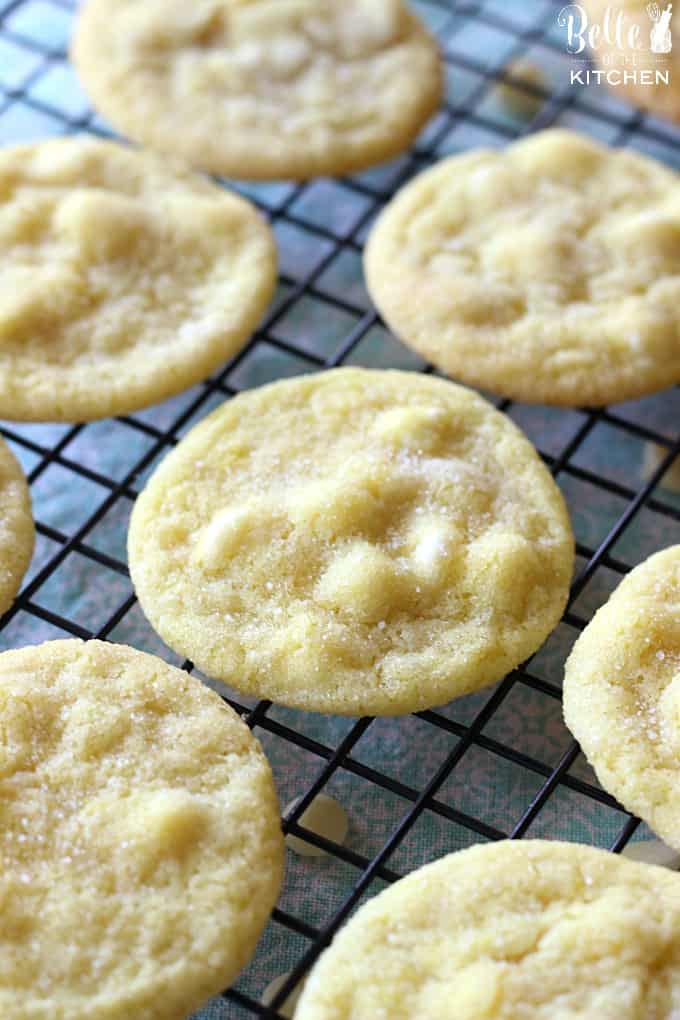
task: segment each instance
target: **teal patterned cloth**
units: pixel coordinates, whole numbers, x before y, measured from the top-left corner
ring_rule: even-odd
[[[680,497],[667,480],[655,489],[656,506],[645,506],[634,516],[573,606],[570,621],[561,624],[528,666],[545,690],[517,681],[437,793],[385,864],[392,872],[405,873],[441,855],[486,838],[446,816],[448,808],[479,821],[487,835],[511,832],[571,743],[553,687],[559,690],[565,658],[578,632],[574,623],[588,619],[621,577],[611,564],[632,567],[658,548],[680,541]],[[355,178],[359,185],[323,179],[300,189],[289,183],[237,186],[271,212],[280,248],[282,279],[274,308],[265,321],[266,333],[227,374],[226,385],[238,390],[315,369],[318,359],[332,358],[369,310],[357,244],[334,242],[331,234],[363,242],[376,207],[374,197],[414,170],[406,156]],[[547,0],[487,0],[455,10],[434,2],[413,3],[439,37],[447,60],[447,96],[459,113],[450,123],[439,114],[424,131],[419,147],[435,143],[434,157],[484,144],[499,145],[526,126],[519,114],[508,109],[489,75],[521,53],[541,69],[548,89],[560,96],[567,90],[569,57],[561,51],[555,5]],[[110,496],[109,480],[122,481],[154,447],[153,429],[166,430],[201,397],[201,386],[125,421],[106,421],[83,427],[6,424],[12,447],[32,479],[33,506],[41,529],[28,584],[59,554],[66,537],[73,535]],[[368,860],[377,853],[411,807],[413,799],[458,745],[462,732],[494,694],[493,688],[439,709],[440,727],[419,717],[373,721],[350,752],[357,769],[338,767],[325,788],[346,807],[350,822],[347,847]],[[91,126],[103,132],[107,126],[89,114],[87,101],[64,57],[74,9],[66,0],[0,0],[0,16],[7,11],[0,34],[0,141],[9,143]],[[680,402],[677,390],[616,408],[614,418],[596,418],[557,479],[569,503],[577,539],[583,549],[594,550],[605,539],[647,477],[653,450],[627,423],[643,427],[673,443],[678,437]],[[65,635],[49,616],[54,612],[90,632],[97,632],[132,593],[128,577],[116,565],[125,563],[125,538],[133,497],[168,447],[163,448],[33,593],[29,609],[16,613],[0,635],[0,647],[9,648]],[[326,757],[280,736],[279,724],[333,752],[353,726],[353,721],[301,713],[273,706],[255,730],[272,762],[283,806],[304,792],[326,764]],[[576,782],[560,782],[528,829],[528,835],[580,841],[599,846],[612,845],[628,820],[624,812],[590,797],[581,783],[598,784],[580,755],[567,773]],[[327,924],[362,874],[356,867],[333,858],[308,859],[289,854],[280,908],[317,929]],[[293,968],[310,942],[273,920],[236,989],[258,1001],[270,979]],[[573,103],[555,110],[557,121],[614,143],[633,112],[601,88],[581,88]],[[589,421],[583,412],[513,404],[508,412],[547,457],[559,457]],[[352,364],[420,370],[424,363],[378,325],[372,325],[345,361]],[[680,165],[680,133],[649,117],[628,143],[673,165]],[[107,636],[176,661],[133,604]],[[255,1014],[232,1000],[214,1000],[194,1020],[245,1020]],[[176,430],[179,437],[225,397],[213,394]],[[359,774],[363,765],[396,782],[395,793]],[[313,272],[313,286],[300,296],[295,286]],[[375,878],[362,899],[377,894],[385,882]],[[110,567],[88,556],[93,549],[111,558]],[[524,755],[521,764],[503,756],[504,747]],[[46,465],[42,456],[57,446],[59,457]],[[89,478],[72,472],[75,464],[85,468]]]

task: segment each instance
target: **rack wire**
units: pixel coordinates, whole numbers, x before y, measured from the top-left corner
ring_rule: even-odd
[[[576,526],[578,566],[565,618],[541,651],[491,690],[402,720],[349,720],[309,716],[219,690],[260,737],[272,761],[283,799],[300,798],[283,820],[284,829],[327,851],[325,861],[289,857],[286,889],[253,962],[233,988],[199,1014],[202,1019],[273,1017],[356,905],[419,864],[471,843],[508,837],[576,838],[619,851],[645,828],[601,789],[560,719],[561,670],[571,644],[624,573],[658,548],[680,541],[680,498],[668,482],[669,470],[680,453],[680,396],[678,388],[642,401],[596,410],[570,411],[494,401],[529,433],[565,494]],[[154,464],[211,408],[244,388],[283,376],[345,364],[432,370],[390,336],[365,295],[359,266],[363,243],[375,214],[401,184],[437,157],[476,145],[503,145],[528,131],[559,123],[588,132],[614,145],[631,145],[680,167],[680,130],[626,106],[602,88],[571,87],[553,0],[482,0],[478,3],[414,0],[414,5],[440,39],[447,78],[447,99],[410,153],[386,166],[339,181],[238,186],[271,220],[282,252],[278,298],[248,345],[211,379],[158,408],[83,427],[3,424],[2,431],[30,476],[39,545],[30,574],[16,603],[0,621],[0,648],[61,636],[125,640],[177,661],[147,627],[136,604],[125,561],[124,538],[131,505]],[[72,131],[111,132],[88,107],[65,57],[76,0],[0,0],[0,144]],[[335,844],[301,827],[299,818],[321,790],[343,800],[352,824],[346,845]],[[529,118],[509,109],[498,94],[499,83],[511,83],[535,109]],[[546,79],[545,88],[522,81],[508,67],[520,56],[539,66]],[[290,975],[269,1007],[262,1004],[262,988],[282,970]]]

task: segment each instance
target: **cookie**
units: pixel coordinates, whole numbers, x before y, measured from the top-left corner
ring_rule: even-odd
[[[271,771],[257,741],[239,717],[198,680],[154,657],[125,646],[68,640],[0,654],[0,813],[2,927],[0,931],[0,1014],[4,1020],[131,1020],[183,1020],[208,998],[224,989],[247,962],[277,896],[281,880],[283,848]]]
[[[607,404],[639,397],[680,381],[680,176],[636,152],[609,149],[578,134],[556,129],[529,136],[503,151],[478,150],[451,157],[416,177],[389,204],[372,231],[364,258],[368,284],[375,304],[396,334],[443,370],[465,382],[522,401],[574,406]]]
[[[35,531],[32,515],[29,490],[21,467],[5,442],[0,437],[0,615],[4,614],[12,604],[31,561],[34,547]]]
[[[543,841],[503,841],[462,850],[413,872],[363,906],[342,929],[309,975],[296,1011],[296,1020],[417,1020],[570,1020],[599,1017],[603,1020],[672,1020],[680,1005],[680,880],[665,869],[624,860],[607,852],[575,844]]]
[[[235,397],[198,425],[161,464],[134,506],[129,537],[130,570],[143,611],[167,643],[210,675],[250,694],[302,709],[351,715],[404,713],[440,704],[499,679],[538,647],[558,621],[565,604],[572,569],[573,539],[561,493],[529,442],[509,420],[480,397],[447,381],[413,373],[339,369],[273,384]]]
[[[79,19],[71,53],[82,82],[97,108],[122,132],[161,151],[175,153],[211,172],[243,178],[304,178],[348,173],[385,160],[406,149],[438,106],[442,93],[440,61],[436,42],[401,0],[192,0],[89,0]]]
[[[680,851],[680,565],[680,546],[674,546],[649,558],[627,576],[579,637],[566,664],[564,687],[564,712],[566,723],[578,741],[604,787],[630,811],[642,818],[668,845]]]
[[[675,29],[674,18],[667,27],[663,14],[669,6],[667,0],[661,0],[656,4],[650,4],[648,0],[619,0],[615,5],[609,0],[585,0],[584,8],[588,16],[588,25],[604,28],[609,9],[609,32],[600,31],[597,40],[597,49],[589,51],[603,75],[600,84],[603,88],[609,83],[606,75],[610,76],[611,96],[631,103],[656,115],[676,121],[680,120],[680,40]],[[637,28],[635,47],[631,47],[631,33]],[[622,31],[617,33],[617,19],[622,17]],[[580,16],[576,23],[576,32],[582,27]],[[652,53],[652,45],[661,52]]]
[[[199,382],[240,349],[255,328],[274,290],[276,257],[271,232],[250,204],[164,158],[84,136],[3,148],[0,152],[0,251],[4,262],[0,280],[0,417],[20,420],[83,421],[124,413],[158,402]]]

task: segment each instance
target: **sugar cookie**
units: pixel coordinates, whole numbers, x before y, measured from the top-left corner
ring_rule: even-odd
[[[296,1020],[453,1020],[572,1020],[595,1017],[604,1020],[671,1020],[680,1010],[680,880],[666,869],[627,861],[605,851],[568,843],[541,841],[504,841],[462,850],[413,872],[363,906],[339,933],[309,975],[295,1014]]]
[[[635,398],[680,382],[680,177],[673,171],[635,152],[610,149],[575,133],[554,129],[531,135],[502,151],[478,150],[451,157],[416,177],[388,205],[371,233],[364,259],[370,293],[391,328],[406,342],[454,377],[518,400],[563,405],[599,405]]]
[[[574,647],[566,665],[564,687],[564,719],[595,770],[602,785],[630,811],[640,816],[668,845],[680,851],[680,795],[678,781],[680,774],[680,544],[653,555],[628,575],[582,633]]]
[[[529,442],[506,417],[477,395],[446,381],[413,373],[340,369],[270,385],[235,397],[197,426],[162,463],[134,506],[129,537],[130,570],[143,610],[166,642],[209,674],[249,693],[303,709],[344,714],[399,714],[439,704],[495,681],[533,652],[557,623],[565,604],[573,563],[573,539],[562,495]]]
[[[283,847],[271,771],[257,741],[238,716],[196,678],[132,648],[99,642],[57,641],[0,655],[0,814],[2,925],[0,929],[0,1014],[4,1020],[131,1020],[181,1020],[227,986],[249,959],[277,895],[281,879]]]
[[[12,604],[31,560],[34,546],[35,531],[32,516],[29,489],[20,466],[4,440],[0,439],[0,614],[5,613]]]
[[[307,178],[320,175],[345,173],[382,161],[406,149],[438,105],[441,95],[440,59],[435,41],[401,0],[192,0],[89,0],[80,17],[71,53],[84,85],[97,107],[124,133],[159,150],[175,153],[212,172],[244,178]]]
[[[0,251],[4,263],[0,279],[0,417],[23,420],[81,421],[123,413],[157,402],[202,380],[236,352],[251,335],[272,293],[275,281],[275,250],[271,232],[250,204],[164,158],[92,138],[74,137],[4,148],[0,152]]]

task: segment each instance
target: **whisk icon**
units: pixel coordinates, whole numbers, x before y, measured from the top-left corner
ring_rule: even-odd
[[[646,9],[650,19],[654,22],[650,35],[650,48],[652,53],[659,54],[665,54],[672,51],[672,37],[670,27],[672,15],[672,4],[668,4],[665,10],[661,10],[658,4],[654,2],[647,5]]]

